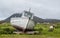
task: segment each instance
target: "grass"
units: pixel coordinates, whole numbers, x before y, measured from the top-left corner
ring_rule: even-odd
[[[35,24],[37,25],[33,28],[36,30],[40,31],[39,36],[38,34],[34,35],[30,35],[24,34],[23,35],[17,34],[0,34],[0,38],[60,38],[60,26],[59,28],[60,24],[60,23],[57,23],[55,24],[56,28],[54,28],[53,32],[49,32],[49,30],[48,32],[50,24],[44,24],[40,23],[42,24]],[[9,24],[11,23],[3,23],[5,24],[0,24],[0,29],[7,28],[8,27],[10,29],[16,29],[14,28]],[[42,30],[41,31],[41,29],[42,29]]]
[[[4,34],[6,35],[2,34],[4,35],[0,35],[0,38],[60,38],[60,37],[56,36],[52,36],[42,35],[20,35],[14,34],[16,35],[11,34],[13,35],[7,34],[8,35]]]

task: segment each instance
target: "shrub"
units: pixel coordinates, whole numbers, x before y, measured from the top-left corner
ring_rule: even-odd
[[[4,29],[0,29],[0,34],[12,34],[14,30],[15,29],[7,28],[2,28]]]

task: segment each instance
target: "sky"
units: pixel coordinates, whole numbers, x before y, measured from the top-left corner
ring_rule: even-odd
[[[31,8],[31,12],[34,13],[35,16],[45,19],[47,18],[50,19],[48,18],[53,19],[60,19],[60,0],[0,0],[0,20],[6,19],[7,18],[13,14],[16,13],[21,13],[25,10],[27,10],[28,12],[29,8]]]

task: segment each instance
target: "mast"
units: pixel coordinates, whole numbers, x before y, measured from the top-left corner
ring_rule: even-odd
[[[29,14],[31,10],[31,9],[30,7],[29,10]]]

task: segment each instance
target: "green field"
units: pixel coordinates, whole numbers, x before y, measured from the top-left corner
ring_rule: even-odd
[[[25,34],[15,34],[11,33],[16,29],[14,28],[8,23],[3,23],[5,24],[0,24],[0,38],[60,38],[60,23],[55,23],[55,27],[53,31],[51,32],[50,33],[49,28],[50,24],[46,24],[40,23],[42,24],[35,24],[37,25],[33,28],[41,33],[37,34],[32,34],[34,35]]]
[[[53,36],[41,35],[16,35],[18,34],[14,35],[10,35],[6,34],[8,35],[4,34],[6,35],[0,35],[0,38],[60,38],[60,36]]]

